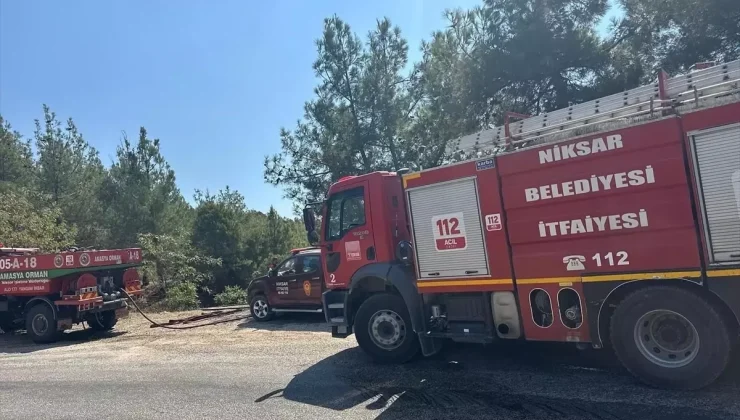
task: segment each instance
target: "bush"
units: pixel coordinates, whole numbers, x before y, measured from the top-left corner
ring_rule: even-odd
[[[215,301],[216,305],[220,306],[239,305],[243,305],[247,304],[247,291],[242,288],[238,286],[226,286],[225,290],[215,296]]]
[[[168,310],[173,311],[195,309],[199,307],[200,305],[197,294],[196,285],[190,282],[182,282],[167,290],[166,297],[163,302],[163,306]]]
[[[213,269],[221,265],[221,260],[201,255],[190,244],[188,238],[165,235],[142,234],[138,237],[142,248],[144,261],[140,271],[143,277],[144,285],[144,296],[150,309],[154,310],[158,309],[173,310],[194,308],[200,305],[197,293],[208,295]]]

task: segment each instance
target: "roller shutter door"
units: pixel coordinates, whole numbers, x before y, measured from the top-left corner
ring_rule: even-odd
[[[699,183],[710,256],[713,262],[723,262],[740,261],[740,123],[702,131],[693,135],[696,163],[698,167]]]
[[[407,190],[413,227],[417,264],[420,280],[440,278],[474,277],[489,275],[477,196],[477,188],[475,179],[470,178]]]

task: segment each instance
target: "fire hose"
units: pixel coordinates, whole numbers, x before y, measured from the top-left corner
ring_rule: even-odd
[[[152,327],[156,327],[168,329],[179,330],[189,329],[196,328],[204,326],[213,325],[233,321],[249,318],[251,315],[245,315],[235,318],[221,319],[205,323],[194,325],[181,326],[177,327],[170,325],[159,323],[154,321],[145,314],[138,305],[132,297],[127,293],[125,289],[122,288],[120,289],[133,305],[138,312],[150,323]]]

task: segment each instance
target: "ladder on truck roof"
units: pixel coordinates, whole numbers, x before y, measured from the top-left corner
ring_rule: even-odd
[[[661,71],[655,83],[561,109],[534,116],[530,116],[513,113],[506,113],[504,125],[480,131],[476,133],[460,137],[449,146],[452,152],[467,154],[479,152],[493,152],[516,149],[537,144],[552,142],[587,133],[629,124],[636,121],[662,116],[666,112],[687,106],[698,108],[707,106],[710,101],[715,101],[721,97],[734,96],[734,100],[740,100],[740,59],[730,62],[709,67],[704,63],[695,70],[685,74],[669,78],[666,72]]]

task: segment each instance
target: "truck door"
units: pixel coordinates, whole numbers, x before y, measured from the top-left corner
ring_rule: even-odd
[[[270,294],[269,298],[270,302],[273,306],[283,306],[291,303],[290,292],[291,285],[297,281],[298,273],[296,273],[296,267],[297,257],[293,256],[283,261],[274,271],[276,275],[269,277],[268,281]]]
[[[331,196],[326,204],[326,219],[324,235],[324,262],[327,276],[326,283],[329,288],[342,286],[346,287],[349,283],[352,275],[361,267],[375,260],[375,245],[370,210],[369,193],[369,181],[359,181],[349,182]]]
[[[321,307],[322,282],[320,256],[317,254],[299,255],[296,267],[297,274],[296,281],[289,283],[289,298],[294,305],[299,306],[308,306]]]

